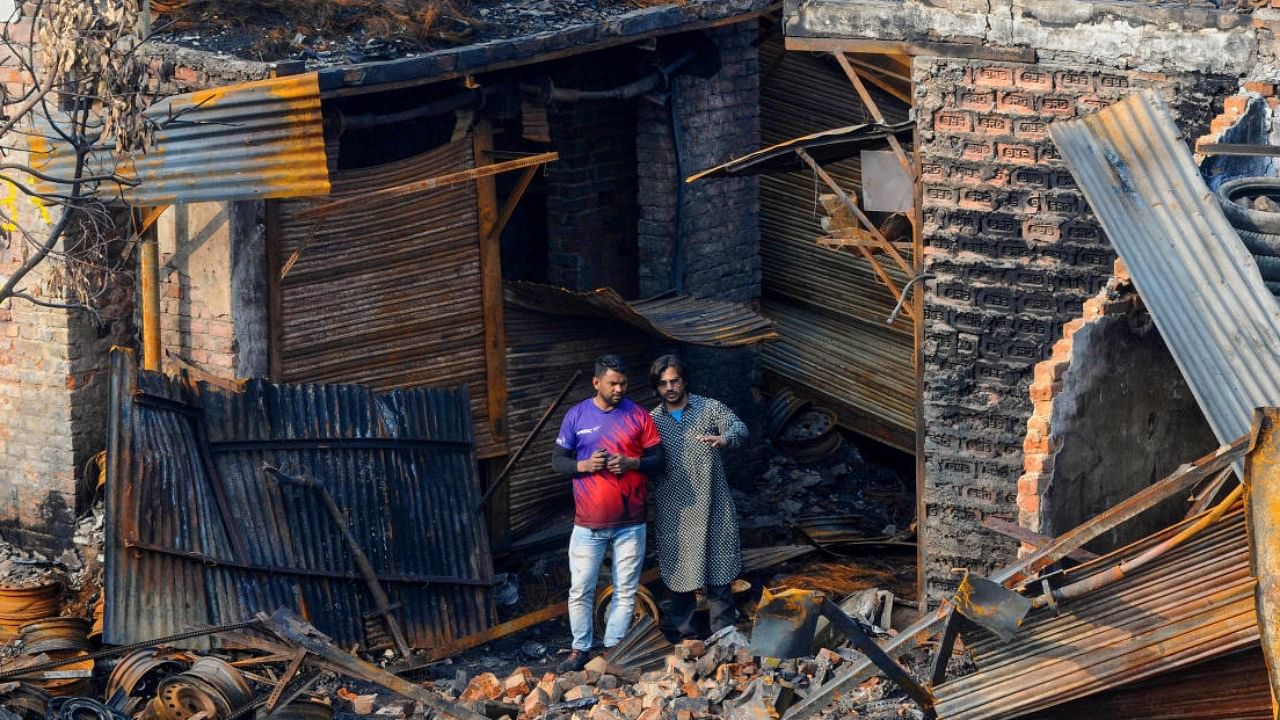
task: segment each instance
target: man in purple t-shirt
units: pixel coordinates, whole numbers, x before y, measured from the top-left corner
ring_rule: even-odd
[[[596,360],[593,384],[596,394],[572,407],[564,418],[551,459],[554,471],[572,476],[576,518],[569,545],[571,581],[568,603],[573,642],[570,654],[557,670],[563,673],[583,668],[593,644],[592,607],[600,566],[606,549],[612,546],[614,591],[607,614],[604,644],[606,650],[617,644],[629,629],[645,551],[646,475],[662,470],[664,463],[660,438],[650,414],[625,397],[627,382],[625,365],[616,355],[604,355]]]

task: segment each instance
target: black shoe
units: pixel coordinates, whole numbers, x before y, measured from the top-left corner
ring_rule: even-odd
[[[588,652],[575,649],[557,666],[557,673],[561,674],[583,670],[588,661]]]

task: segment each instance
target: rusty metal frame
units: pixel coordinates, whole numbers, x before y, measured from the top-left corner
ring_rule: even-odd
[[[991,579],[1008,587],[1016,587],[1040,571],[1082,547],[1087,543],[1167,499],[1178,496],[1205,479],[1242,458],[1252,445],[1251,435],[1245,435],[1176,470],[1169,475],[1055,539],[1052,543],[994,574]],[[850,665],[837,677],[811,692],[805,699],[788,710],[783,720],[802,720],[811,716],[839,697],[845,688],[870,676],[877,668],[870,660]],[[943,603],[939,608],[925,615],[885,643],[881,648],[892,657],[898,656],[941,631],[952,616],[950,603]]]
[[[1277,707],[1276,698],[1280,696],[1280,624],[1276,621],[1280,606],[1280,543],[1275,542],[1280,535],[1280,407],[1256,408],[1252,423],[1253,446],[1245,458],[1244,484],[1246,492],[1246,517],[1252,574],[1256,577],[1255,604],[1261,644],[1273,701],[1273,710]]]

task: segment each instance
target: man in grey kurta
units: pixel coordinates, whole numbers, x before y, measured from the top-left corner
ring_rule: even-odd
[[[651,413],[661,437],[666,469],[653,491],[655,507],[655,532],[659,564],[664,582],[673,595],[663,616],[670,630],[686,638],[697,634],[692,621],[696,604],[695,591],[702,587],[707,597],[712,633],[735,622],[731,584],[742,568],[736,514],[720,450],[739,446],[747,437],[747,427],[727,406],[716,400],[688,393],[687,367],[677,356],[665,355],[654,361],[649,378],[662,401]]]

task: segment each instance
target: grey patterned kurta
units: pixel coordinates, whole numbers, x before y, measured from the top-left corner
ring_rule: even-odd
[[[666,471],[655,488],[655,531],[659,563],[664,582],[674,592],[689,592],[707,585],[729,584],[741,570],[739,539],[736,512],[728,484],[720,451],[698,441],[697,436],[707,434],[724,436],[724,447],[736,447],[746,439],[748,432],[744,423],[726,406],[717,400],[690,394],[681,422],[677,422],[661,404],[651,412],[663,443]]]

